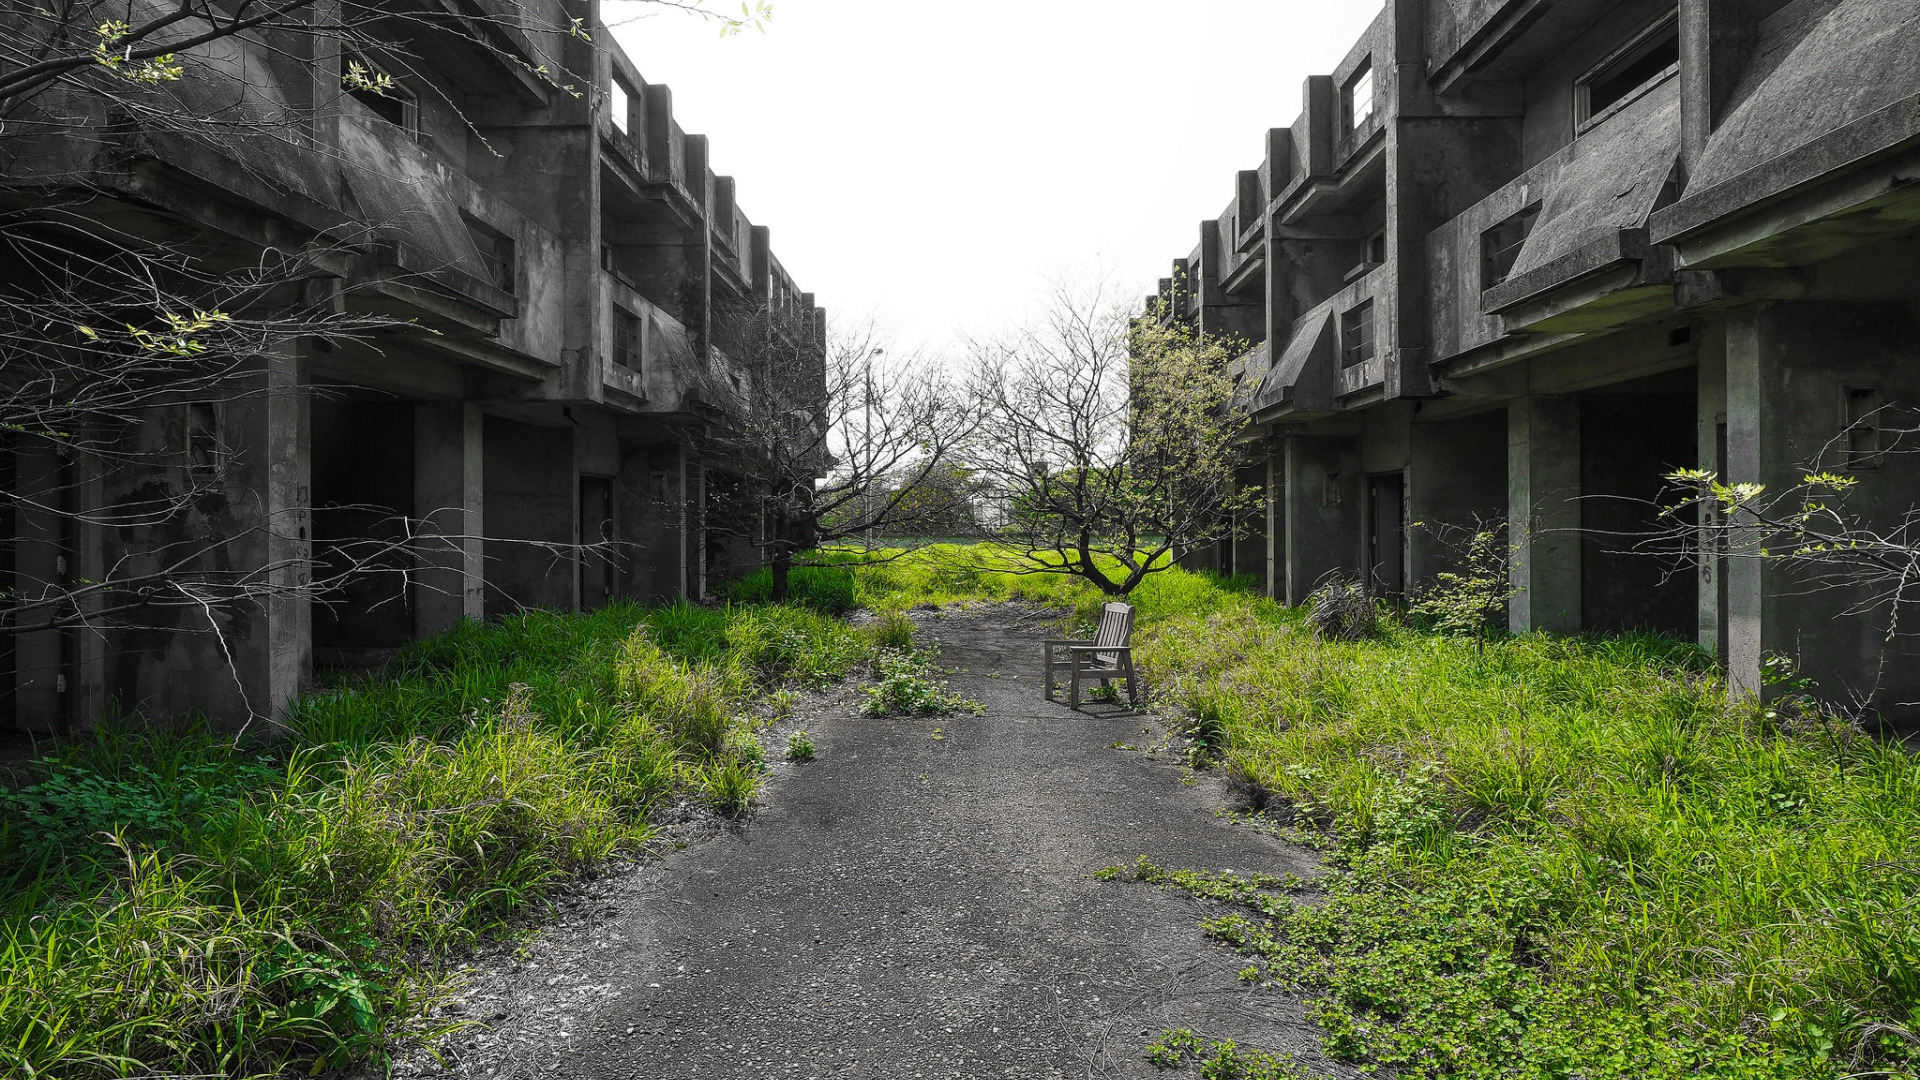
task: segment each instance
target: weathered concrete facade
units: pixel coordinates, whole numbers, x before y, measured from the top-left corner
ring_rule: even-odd
[[[1243,365],[1271,499],[1264,561],[1245,549],[1194,554],[1232,571],[1266,571],[1272,595],[1298,602],[1329,572],[1365,577],[1388,595],[1419,588],[1449,563],[1440,528],[1502,518],[1514,523],[1512,629],[1566,632],[1655,629],[1692,637],[1722,658],[1738,685],[1758,690],[1768,655],[1794,657],[1831,695],[1908,726],[1920,708],[1920,670],[1911,637],[1885,642],[1886,619],[1845,612],[1862,599],[1856,590],[1815,588],[1775,563],[1678,548],[1655,554],[1625,539],[1648,534],[1667,471],[1685,467],[1782,489],[1859,426],[1860,401],[1920,405],[1920,50],[1920,9],[1902,0],[1389,0],[1378,20],[1330,74],[1307,79],[1302,117],[1267,135],[1265,161],[1239,176],[1234,199],[1160,287],[1175,316],[1252,343]],[[1920,502],[1920,468],[1890,455],[1860,468],[1851,509],[1892,521]]]
[[[647,83],[603,29],[591,37],[508,27],[485,49],[459,50],[420,19],[407,46],[420,62],[401,81],[408,108],[386,117],[342,90],[332,56],[294,58],[281,42],[240,37],[220,44],[247,62],[247,96],[298,103],[299,129],[239,161],[182,140],[107,137],[15,156],[0,171],[0,188],[94,192],[98,209],[160,234],[214,237],[225,250],[253,251],[327,238],[330,276],[307,281],[341,311],[390,317],[395,325],[368,341],[299,340],[257,360],[257,392],[203,408],[158,407],[142,430],[151,465],[63,484],[55,450],[29,439],[0,442],[0,485],[25,496],[37,484],[88,505],[113,505],[137,488],[176,485],[190,468],[215,478],[193,512],[143,530],[95,530],[36,514],[18,499],[0,519],[0,595],[190,543],[291,585],[363,540],[389,540],[395,551],[324,605],[290,590],[257,603],[203,611],[168,608],[170,624],[135,630],[75,628],[13,636],[0,664],[0,725],[57,733],[114,709],[163,717],[197,710],[230,727],[280,716],[318,667],[372,663],[413,637],[523,608],[592,609],[617,598],[701,597],[712,573],[701,511],[709,476],[730,466],[702,458],[696,433],[722,420],[710,387],[738,377],[715,312],[770,309],[818,338],[824,316],[773,255],[768,234],[736,206],[734,181],[707,167],[707,141],[675,123],[668,87]],[[577,96],[528,75],[553,55],[593,79]],[[176,462],[184,424],[205,423],[218,460]],[[552,0],[552,26],[600,26],[598,3]],[[728,551],[735,572],[754,555]]]

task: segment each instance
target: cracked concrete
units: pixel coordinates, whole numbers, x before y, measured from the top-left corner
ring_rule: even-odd
[[[493,1008],[491,1037],[458,1038],[445,1049],[459,1076],[717,1079],[740,1077],[1143,1077],[1157,1075],[1141,1048],[1169,1025],[1296,1055],[1320,1073],[1350,1074],[1324,1060],[1297,998],[1240,983],[1237,956],[1206,941],[1196,927],[1210,905],[1178,892],[1093,879],[1096,869],[1144,855],[1166,865],[1313,875],[1314,856],[1215,813],[1234,799],[1217,777],[1187,774],[1178,755],[1112,749],[1115,742],[1151,747],[1163,741],[1160,723],[1138,714],[1089,715],[1042,702],[1038,688],[1039,631],[1014,629],[1005,610],[922,614],[923,633],[938,640],[954,688],[985,706],[982,716],[876,720],[858,716],[850,693],[819,703],[807,723],[819,750],[814,763],[782,767],[767,799],[747,825],[590,891],[526,953],[510,979],[512,1004]]]

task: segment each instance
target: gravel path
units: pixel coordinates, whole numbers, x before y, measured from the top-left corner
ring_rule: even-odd
[[[1215,813],[1234,801],[1215,777],[1186,773],[1177,754],[1115,750],[1116,741],[1152,748],[1165,738],[1152,717],[1077,713],[1039,698],[1037,630],[1014,629],[1004,608],[922,616],[958,691],[984,705],[984,715],[889,721],[858,717],[851,693],[815,703],[806,721],[819,749],[814,763],[780,766],[767,800],[746,825],[588,889],[534,942],[482,969],[458,1008],[490,1025],[448,1042],[443,1065],[417,1060],[402,1073],[507,1078],[542,1076],[663,1080],[778,1078],[1144,1077],[1158,1075],[1140,1052],[1163,1028],[1178,1025],[1261,1049],[1289,1051],[1328,1076],[1352,1074],[1323,1060],[1297,1000],[1238,982],[1238,958],[1208,943],[1196,929],[1209,906],[1182,893],[1091,878],[1096,869],[1145,855],[1165,865],[1312,875],[1313,856]]]

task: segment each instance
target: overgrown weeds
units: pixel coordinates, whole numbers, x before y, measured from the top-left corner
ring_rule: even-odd
[[[1250,957],[1260,982],[1307,989],[1329,1054],[1407,1078],[1663,1078],[1914,1077],[1920,1055],[1920,920],[1915,920],[1920,761],[1799,700],[1764,706],[1737,697],[1696,647],[1649,634],[1597,639],[1438,635],[1383,621],[1371,640],[1319,639],[1301,626],[1306,617],[1175,569],[1137,592],[1136,655],[1155,704],[1211,751],[1233,778],[1334,837],[1314,904],[1267,890],[1228,890],[1208,932]],[[897,569],[889,571],[888,602],[908,607],[915,596]],[[1217,895],[1202,877],[1159,876],[1161,884]],[[1003,599],[990,583],[971,599]]]
[[[0,797],[0,1074],[83,1079],[181,1073],[253,1076],[340,1065],[382,1053],[397,1039],[431,1032],[424,1012],[445,989],[442,960],[603,860],[649,841],[651,809],[685,792],[707,799],[721,813],[740,813],[758,791],[766,760],[744,717],[753,698],[780,684],[815,685],[848,673],[868,655],[867,643],[839,621],[799,608],[613,608],[582,617],[531,613],[490,625],[468,624],[406,650],[384,673],[342,682],[300,701],[290,721],[296,737],[270,752],[242,752],[204,731],[147,734],[112,729],[55,753],[26,790]]]

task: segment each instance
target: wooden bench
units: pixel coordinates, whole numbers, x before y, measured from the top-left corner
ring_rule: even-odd
[[[1057,701],[1054,677],[1059,668],[1069,668],[1069,705],[1077,709],[1081,703],[1081,684],[1084,679],[1098,679],[1103,686],[1110,686],[1113,678],[1125,679],[1129,706],[1139,705],[1136,679],[1131,656],[1130,637],[1135,610],[1126,603],[1107,603],[1104,607],[1097,634],[1092,642],[1050,638],[1043,643],[1044,663],[1043,684],[1047,701]]]

